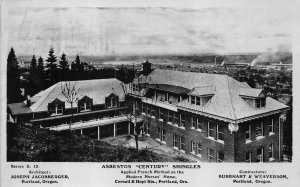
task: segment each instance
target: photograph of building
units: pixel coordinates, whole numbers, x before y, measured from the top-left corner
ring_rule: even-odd
[[[4,121],[7,140],[7,161],[50,162],[238,162],[246,163],[279,162],[292,162],[293,154],[293,87],[293,57],[291,32],[293,28],[292,14],[288,5],[269,8],[269,4],[206,7],[200,3],[196,6],[183,6],[156,5],[122,6],[97,4],[86,6],[85,2],[51,4],[34,0],[22,2],[7,1],[7,19],[4,23],[7,33],[7,40],[3,50],[6,62],[6,84],[5,101],[6,117]]]
[[[126,116],[126,107],[124,103],[124,93],[121,87],[121,82],[116,79],[96,79],[94,80],[72,81],[67,84],[80,88],[78,92],[79,92],[78,102],[72,108],[65,97],[62,92],[62,88],[66,85],[66,82],[59,82],[50,87],[45,90],[40,92],[32,97],[28,97],[24,102],[8,104],[9,119],[16,124],[19,120],[24,123],[30,123],[34,126],[59,131],[68,130],[70,129],[81,135],[86,135],[92,138],[101,139],[99,138],[113,137],[130,133],[130,125]],[[72,120],[72,111],[73,113],[73,122],[70,128],[70,124]]]
[[[145,126],[150,129],[149,136],[165,144],[184,153],[195,155],[203,160],[213,162],[264,162],[279,161],[282,157],[283,130],[282,119],[289,107],[265,95],[262,89],[255,89],[226,75],[197,73],[163,70],[155,70],[147,76],[152,80],[142,91],[147,90],[145,95],[142,99],[141,106],[142,114],[146,122]],[[140,87],[137,79],[146,79],[145,75],[136,79],[133,83],[137,89]]]

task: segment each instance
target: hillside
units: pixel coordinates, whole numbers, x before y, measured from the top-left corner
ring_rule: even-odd
[[[31,128],[13,124],[7,124],[7,161],[19,161],[42,162],[44,161],[49,162],[123,162],[187,162],[187,159],[180,157],[173,158],[165,155],[160,155],[151,151],[146,149],[142,149],[137,152],[135,148],[127,148],[119,146],[115,146],[108,143],[91,139],[87,137],[81,137],[74,134],[70,135],[69,131],[62,133],[41,129],[35,130]]]

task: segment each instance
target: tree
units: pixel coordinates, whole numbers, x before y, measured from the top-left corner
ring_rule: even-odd
[[[61,60],[59,62],[59,67],[63,70],[68,70],[69,68],[68,59],[67,61],[66,55],[64,52],[61,57]]]
[[[28,93],[29,95],[33,95],[34,94],[40,90],[39,88],[40,86],[39,87],[40,82],[39,78],[39,74],[37,70],[37,61],[35,57],[35,55],[33,55],[32,58],[30,66],[29,78]]]
[[[73,105],[78,102],[79,98],[80,88],[76,89],[76,82],[72,85],[70,81],[68,82],[61,83],[61,89],[62,93],[66,99],[66,100],[71,106],[71,119],[69,127],[70,133],[71,131],[71,126],[74,121],[74,116]]]
[[[127,84],[123,83],[121,84],[125,97],[125,101],[127,109],[125,114],[127,117],[129,122],[134,124],[134,133],[136,145],[136,149],[138,150],[138,137],[140,133],[141,126],[138,125],[137,122],[138,117],[141,115],[141,111],[138,106],[138,104],[146,94],[146,88],[149,83],[150,83],[151,79],[151,77],[144,76],[146,77],[142,78],[139,78],[135,80],[138,82],[131,82]]]
[[[77,53],[75,61],[75,69],[76,71],[83,72],[84,71],[84,67],[82,63],[81,62],[79,55]]]
[[[61,57],[61,61],[60,59],[59,64],[60,69],[58,73],[59,74],[58,77],[59,81],[65,81],[69,79],[70,77],[69,72],[70,74],[69,69],[68,58],[67,60],[66,55],[64,52]]]
[[[49,62],[46,65],[46,77],[48,80],[50,84],[51,85],[55,84],[57,81],[56,75],[57,71],[57,63],[56,65],[57,58],[54,54],[54,50],[52,46],[49,51],[49,55],[46,61]]]
[[[37,71],[37,61],[35,57],[35,55],[33,55],[30,66],[30,71],[33,72]]]
[[[20,75],[18,63],[15,53],[14,49],[12,47],[8,55],[7,62],[7,103],[11,103],[20,102],[22,99],[20,87],[21,86],[20,79]]]
[[[39,73],[44,75],[44,65],[43,58],[40,56],[38,60],[37,70]]]

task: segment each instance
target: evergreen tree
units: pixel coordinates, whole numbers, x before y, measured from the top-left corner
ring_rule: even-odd
[[[71,65],[71,70],[72,72],[76,70],[76,67],[74,62],[72,62]]]
[[[37,70],[39,73],[39,74],[44,76],[44,65],[43,58],[40,56],[38,60]]]
[[[82,63],[81,64],[80,56],[79,58],[78,53],[75,60],[75,67],[76,71],[83,72],[84,71],[84,67]]]
[[[33,55],[30,66],[30,71],[33,72],[33,71],[37,71],[37,61],[35,57],[35,55]]]
[[[37,92],[39,91],[39,85],[40,81],[39,78],[39,74],[37,70],[37,61],[35,57],[35,55],[33,55],[30,66],[29,79],[29,83],[26,90],[27,90],[27,94],[32,95],[33,95]]]
[[[61,60],[59,61],[59,65],[62,70],[70,69],[69,68],[69,66],[68,61],[66,57],[66,55],[64,52],[61,57]]]
[[[49,51],[49,55],[46,61],[49,62],[46,65],[46,78],[49,82],[50,85],[52,85],[56,83],[57,81],[57,63],[56,65],[57,58],[54,54],[54,50],[52,46]]]
[[[18,63],[15,53],[14,49],[12,47],[8,55],[7,62],[7,103],[11,103],[20,102],[22,99],[20,87],[21,86],[20,81],[20,75]]]

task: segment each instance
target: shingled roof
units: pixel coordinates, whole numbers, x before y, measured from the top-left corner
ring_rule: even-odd
[[[110,79],[100,79],[88,80],[74,81],[70,81],[71,86],[75,85],[76,89],[80,88],[79,93],[79,100],[85,96],[89,96],[88,97],[93,99],[93,105],[100,104],[105,104],[105,96],[111,93],[117,94],[122,101],[124,98],[124,93],[121,86],[121,81],[114,78]],[[69,103],[67,103],[61,89],[65,82],[59,82],[45,90],[40,92],[32,97],[32,102],[35,102],[29,108],[34,112],[39,112],[48,110],[48,103],[50,103],[56,99],[58,99],[65,102],[65,108],[69,108],[71,107]]]
[[[262,92],[260,89],[254,89],[249,86],[238,81],[226,75],[201,73],[189,72],[173,71],[169,70],[160,70],[156,69],[147,77],[151,77],[151,84],[166,84],[178,86],[186,88],[191,90],[198,87],[214,88],[212,89],[205,90],[205,92],[209,91],[212,92],[213,90],[213,95],[208,103],[203,106],[191,105],[188,100],[184,100],[177,104],[177,107],[183,110],[189,110],[195,112],[199,112],[203,114],[211,115],[221,117],[222,119],[226,119],[236,121],[241,119],[266,113],[283,109],[287,109],[288,107],[280,102],[273,99],[269,97],[266,98],[266,107],[260,108],[259,109],[251,107],[240,95],[240,90],[250,90],[254,97],[255,96]]]

